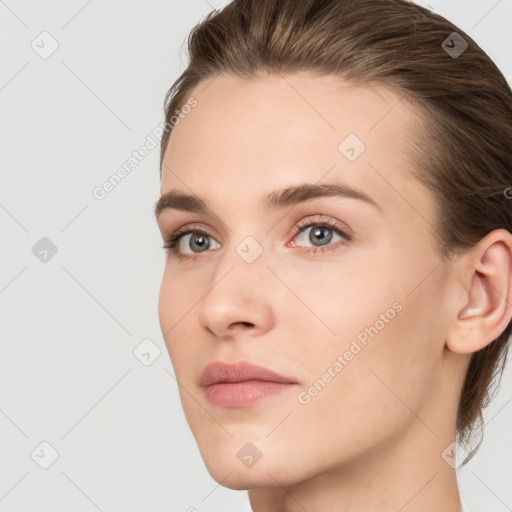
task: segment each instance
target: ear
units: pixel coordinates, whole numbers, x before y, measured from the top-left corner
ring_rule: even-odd
[[[491,232],[483,238],[461,258],[455,264],[459,280],[457,284],[462,287],[462,299],[455,309],[446,341],[447,349],[455,353],[464,354],[475,352],[483,348],[500,336],[510,322],[512,315],[512,234],[502,228]]]

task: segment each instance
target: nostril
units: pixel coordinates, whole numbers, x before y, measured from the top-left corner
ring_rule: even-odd
[[[241,325],[249,327],[254,327],[254,324],[253,324],[249,322],[241,321],[243,322],[237,322],[232,325]]]

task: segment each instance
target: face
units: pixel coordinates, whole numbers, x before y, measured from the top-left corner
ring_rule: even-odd
[[[298,73],[284,77],[267,75],[249,81],[223,74],[211,82],[200,84],[191,94],[197,102],[173,129],[164,159],[161,192],[196,196],[200,202],[174,196],[168,199],[157,220],[163,237],[180,236],[167,254],[159,300],[160,324],[179,386],[183,409],[210,475],[225,486],[238,489],[294,484],[329,471],[345,469],[388,451],[415,428],[417,445],[433,435],[411,413],[412,409],[434,429],[440,428],[438,382],[443,353],[444,311],[448,271],[434,247],[434,202],[430,193],[412,177],[407,145],[411,123],[417,122],[413,108],[392,91],[382,87],[352,85],[335,77]],[[217,360],[229,364],[248,362],[280,374],[287,383],[264,383],[244,373],[245,383],[201,386],[202,369]]]

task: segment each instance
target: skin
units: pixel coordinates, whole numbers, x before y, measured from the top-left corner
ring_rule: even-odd
[[[167,208],[157,218],[163,238],[176,229],[191,224],[209,234],[210,248],[202,253],[184,236],[178,249],[196,260],[180,260],[169,250],[159,296],[160,324],[178,382],[183,409],[209,473],[219,484],[234,489],[248,489],[252,509],[257,512],[287,511],[388,512],[460,512],[460,503],[455,471],[441,455],[455,439],[456,406],[471,353],[494,341],[511,319],[510,292],[511,233],[495,230],[455,261],[444,260],[434,246],[435,207],[432,194],[411,176],[407,147],[411,124],[419,122],[414,107],[383,86],[355,86],[331,75],[319,77],[305,72],[283,75],[264,75],[250,81],[224,74],[192,91],[198,105],[174,127],[164,159],[161,194],[174,190],[201,197],[213,211],[212,216]],[[222,408],[208,403],[198,382],[203,367],[217,359],[228,362],[249,361],[295,379],[297,385],[245,408]],[[274,210],[261,207],[261,198],[272,191],[303,183],[344,183],[369,195],[380,208],[349,197],[319,197],[291,207]],[[353,340],[397,303],[402,307],[355,356],[305,405],[298,400],[351,346]],[[332,230],[333,239],[322,253],[309,236],[314,227],[297,236],[293,227],[300,221],[330,220],[353,235],[349,242]],[[349,161],[337,147],[351,132],[364,142],[366,149],[355,161]],[[248,236],[254,237],[264,251],[253,263],[247,263],[235,249]],[[253,467],[245,467],[236,454],[249,441],[263,454]]]

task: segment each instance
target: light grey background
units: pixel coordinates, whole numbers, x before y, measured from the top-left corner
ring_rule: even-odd
[[[190,29],[214,7],[222,7],[227,1],[198,0],[138,1],[26,1],[0,0],[0,131],[1,149],[0,218],[2,243],[0,253],[0,510],[5,512],[182,511],[250,511],[246,492],[226,490],[209,477],[184,417],[171,365],[159,327],[157,301],[165,257],[152,209],[160,190],[157,146],[102,201],[93,197],[94,188],[100,186],[140,148],[163,119],[162,104],[165,92],[185,67],[186,54],[180,49]],[[498,395],[485,414],[487,424],[484,445],[467,467],[458,471],[462,497],[472,512],[504,512],[512,509],[512,385],[512,368],[508,368]],[[512,78],[512,0],[430,0],[428,5],[464,29],[487,51],[508,78]],[[54,256],[37,246],[44,263],[32,252],[35,245],[45,236],[58,248]],[[148,367],[135,357],[134,350],[146,339],[140,350]],[[40,466],[52,463],[52,450],[41,442],[49,443],[59,456],[46,470]],[[58,48],[46,58],[56,40]]]

